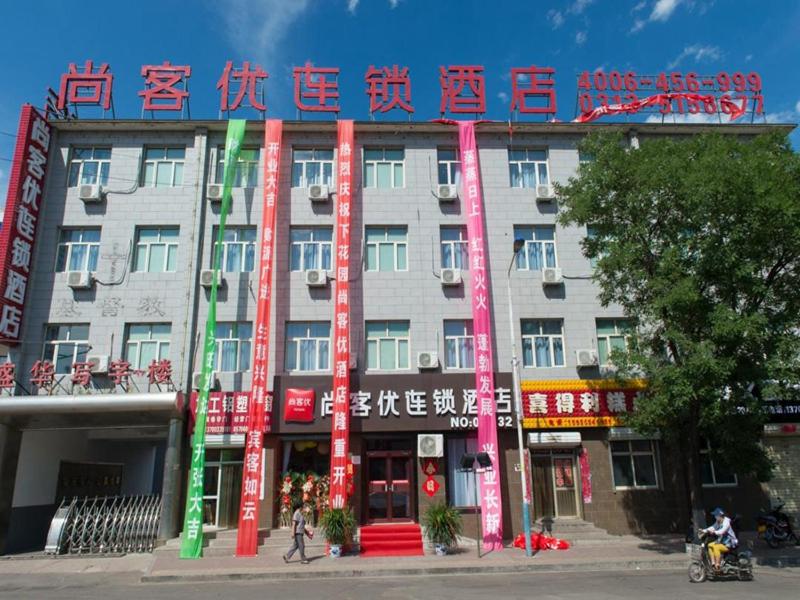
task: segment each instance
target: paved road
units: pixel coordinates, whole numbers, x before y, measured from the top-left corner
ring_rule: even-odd
[[[722,582],[691,585],[683,572],[661,571],[641,572],[539,573],[527,575],[500,575],[338,579],[279,581],[243,581],[196,584],[175,583],[159,584],[143,584],[138,582],[138,575],[131,574],[18,576],[4,575],[0,583],[0,599],[25,600],[79,598],[87,600],[103,600],[153,598],[168,600],[189,599],[198,600],[213,599],[236,600],[240,599],[335,600],[483,600],[488,597],[506,600],[609,600],[613,599],[666,600],[703,598],[724,600],[747,599],[770,595],[781,598],[796,598],[800,580],[800,569],[764,569],[757,573],[755,582]]]

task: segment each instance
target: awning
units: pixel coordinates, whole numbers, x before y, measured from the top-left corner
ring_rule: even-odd
[[[135,427],[164,425],[172,418],[181,416],[183,411],[183,393],[177,392],[63,395],[44,395],[0,397],[0,422],[21,429],[80,429],[110,427]]]
[[[580,432],[567,431],[563,432],[542,431],[540,432],[530,432],[528,435],[528,445],[537,449],[556,448],[572,448],[580,446],[582,438]]]

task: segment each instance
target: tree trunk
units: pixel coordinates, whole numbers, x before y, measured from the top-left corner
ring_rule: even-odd
[[[698,529],[706,527],[706,511],[703,504],[702,483],[700,473],[700,437],[698,428],[699,412],[699,403],[694,399],[690,408],[690,416],[686,454],[687,478],[694,538]]]

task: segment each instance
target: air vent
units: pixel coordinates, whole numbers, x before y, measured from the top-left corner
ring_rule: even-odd
[[[419,369],[433,369],[437,368],[439,364],[438,355],[436,352],[420,352],[417,357],[417,365]]]
[[[454,201],[458,198],[457,186],[453,184],[439,184],[437,190],[437,198],[441,201],[447,201],[449,202]]]
[[[93,279],[90,272],[86,271],[71,271],[67,273],[67,283],[70,288],[75,289],[88,289],[92,287]]]
[[[310,200],[315,201],[321,201],[323,202],[328,200],[330,196],[330,191],[328,185],[317,184],[313,184],[308,187],[308,196]]]
[[[82,184],[79,188],[79,198],[86,203],[94,203],[102,201],[104,196],[100,184]]]
[[[460,269],[446,268],[441,270],[440,278],[442,286],[459,286],[462,282],[462,277]]]
[[[443,457],[443,434],[418,434],[418,449],[417,453],[419,458],[439,458]]]
[[[306,270],[305,273],[305,282],[308,287],[323,287],[327,286],[328,280],[327,271],[322,269]]]
[[[205,269],[201,271],[200,278],[200,285],[206,288],[210,288],[214,280],[215,272],[217,276],[216,279],[218,288],[222,285],[223,279],[220,271],[216,271],[212,269]]]
[[[562,270],[559,268],[545,267],[542,271],[542,281],[543,285],[559,285],[563,283]]]

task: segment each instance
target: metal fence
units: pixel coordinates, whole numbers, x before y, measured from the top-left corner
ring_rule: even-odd
[[[91,497],[64,499],[52,520],[45,548],[45,554],[95,554],[152,552],[156,541],[161,510],[161,499],[159,495],[123,496]]]

